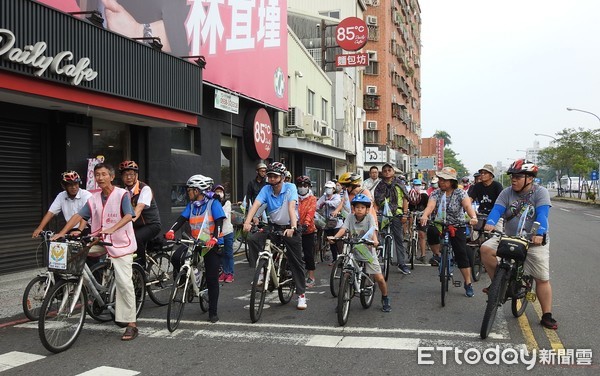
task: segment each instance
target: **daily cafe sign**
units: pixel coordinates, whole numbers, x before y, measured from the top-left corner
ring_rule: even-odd
[[[0,57],[15,63],[35,68],[34,75],[40,76],[48,70],[52,73],[59,75],[68,77],[72,85],[78,85],[83,81],[93,81],[99,73],[90,68],[90,59],[86,57],[81,58],[75,64],[70,63],[74,58],[72,51],[63,51],[59,52],[54,56],[49,56],[43,55],[47,48],[46,42],[40,41],[32,45],[27,45],[22,48],[15,47],[16,39],[15,35],[9,30],[0,28]]]

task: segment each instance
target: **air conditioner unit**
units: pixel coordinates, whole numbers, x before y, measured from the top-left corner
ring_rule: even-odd
[[[368,25],[377,26],[377,16],[373,16],[369,15],[368,14],[366,22]]]
[[[377,86],[366,86],[366,90],[368,95],[376,95],[377,93]]]
[[[320,120],[316,119],[313,119],[313,124],[312,135],[318,137],[322,136],[321,135],[321,124]]]
[[[289,107],[288,109],[287,122],[286,127],[289,128],[302,128],[303,124],[303,113],[301,109],[297,107]]]
[[[367,129],[370,130],[376,130],[377,128],[377,121],[367,121]]]
[[[326,126],[322,126],[321,129],[321,137],[324,138],[333,139],[333,136],[334,132],[333,128]]]

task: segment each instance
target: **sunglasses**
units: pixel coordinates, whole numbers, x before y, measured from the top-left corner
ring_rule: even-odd
[[[511,174],[511,179],[519,180],[520,179],[525,178],[529,175],[523,174]]]

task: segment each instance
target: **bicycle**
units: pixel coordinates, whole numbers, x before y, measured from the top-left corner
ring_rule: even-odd
[[[47,270],[46,272],[35,277],[29,282],[24,291],[22,299],[22,306],[25,316],[32,321],[37,321],[39,318],[39,314],[44,298],[55,283],[55,277],[53,271]],[[39,234],[43,239],[38,248],[43,247],[47,252],[50,239],[55,233],[51,231],[43,231]]]
[[[285,250],[285,245],[283,239],[283,230],[275,229],[274,224],[266,227],[261,227],[253,226],[251,232],[263,231],[267,233],[267,238],[263,250],[259,253],[252,285],[250,297],[250,318],[253,323],[257,322],[261,317],[267,293],[273,292],[277,288],[279,299],[282,305],[289,303],[295,291],[295,285],[289,265]]]
[[[483,229],[487,219],[487,214],[477,214],[478,220],[478,224],[471,228],[471,241],[467,243],[467,246],[473,249],[473,262],[471,266],[472,272],[472,279],[476,282],[480,280],[481,273],[485,271],[485,268],[481,260],[480,249],[481,245],[487,240],[489,239],[489,233],[484,232]]]
[[[247,261],[250,262],[249,257],[247,241],[247,234],[243,230],[243,223],[234,225],[234,255],[242,252],[241,250],[243,246],[243,251],[245,255]]]
[[[108,246],[112,245],[94,237],[76,237],[66,236],[64,242],[52,242],[49,247],[50,257],[57,261],[49,264],[49,268],[61,277],[46,295],[42,304],[38,326],[38,334],[44,347],[55,354],[64,351],[72,346],[80,334],[84,324],[86,312],[93,318],[99,321],[106,321],[100,317],[107,309],[114,320],[115,308],[116,286],[113,268],[105,268],[102,274],[102,280],[105,284],[99,283],[85,261],[91,247],[96,244]],[[140,266],[134,263],[132,267],[134,275],[138,275],[138,282],[144,273]],[[145,294],[145,284],[141,283],[137,287]],[[136,312],[136,317],[141,310],[143,303],[143,298]]]
[[[170,251],[174,244],[167,241],[166,245],[161,239],[154,238],[148,245],[146,251],[146,260],[145,279],[146,289],[151,300],[160,307],[168,304],[173,284],[173,268],[171,262]]]
[[[199,240],[195,239],[183,239],[176,240],[176,244],[184,244],[188,246],[185,256],[185,260],[178,273],[173,284],[168,304],[167,317],[167,328],[171,332],[176,330],[180,322],[186,302],[192,302],[195,296],[199,297],[199,304],[201,309],[204,313],[208,311],[208,294],[204,261],[200,251],[195,250],[201,244]]]
[[[368,309],[372,304],[376,288],[376,284],[365,271],[365,264],[371,260],[372,256],[366,245],[372,245],[373,241],[361,238],[351,238],[347,237],[342,240],[349,250],[344,257],[343,272],[340,283],[337,306],[337,319],[340,326],[344,326],[348,322],[351,300],[355,295],[358,290],[362,307]]]
[[[479,336],[484,340],[488,336],[494,323],[498,308],[504,304],[507,300],[511,299],[511,310],[514,317],[520,317],[524,312],[530,300],[532,302],[536,300],[536,295],[532,291],[534,283],[533,277],[524,273],[523,267],[529,246],[531,235],[535,234],[540,224],[535,221],[529,234],[523,233],[518,236],[508,236],[503,232],[494,230],[493,233],[498,234],[500,238],[499,244],[496,255],[500,260],[488,291],[488,298]]]
[[[416,256],[417,251],[418,253],[419,235],[418,226],[422,211],[415,211],[410,213],[410,227],[408,241],[408,245],[406,249],[408,260],[410,262],[411,270],[414,270],[414,263]]]
[[[441,285],[441,304],[443,308],[446,303],[446,296],[449,290],[449,285],[451,280],[454,287],[459,287],[462,285],[461,281],[454,281],[453,271],[454,255],[450,241],[450,239],[457,227],[465,227],[464,223],[453,224],[437,221],[428,221],[433,225],[441,225],[442,229],[441,233],[442,241],[440,260],[438,267],[438,271]]]
[[[387,282],[389,276],[389,272],[391,264],[392,252],[395,246],[395,242],[394,237],[392,232],[391,223],[394,216],[382,215],[378,217],[378,221],[380,228],[380,232],[382,239],[382,244],[377,248],[379,261],[385,281]],[[384,224],[383,222],[387,222]]]

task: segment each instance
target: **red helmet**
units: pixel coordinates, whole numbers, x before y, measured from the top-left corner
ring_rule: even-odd
[[[121,162],[119,166],[119,171],[121,172],[129,170],[132,170],[137,172],[140,169],[135,161],[126,160],[126,161]]]
[[[81,183],[81,179],[79,175],[76,171],[70,170],[72,171],[67,171],[62,173],[62,183]]]
[[[296,180],[296,184],[299,185],[305,185],[312,186],[310,177],[303,175],[304,176],[299,176]]]
[[[538,170],[538,166],[532,162],[525,159],[519,159],[514,162],[510,166],[507,171],[507,174],[511,175],[512,174],[525,174],[530,175],[536,177]]]

